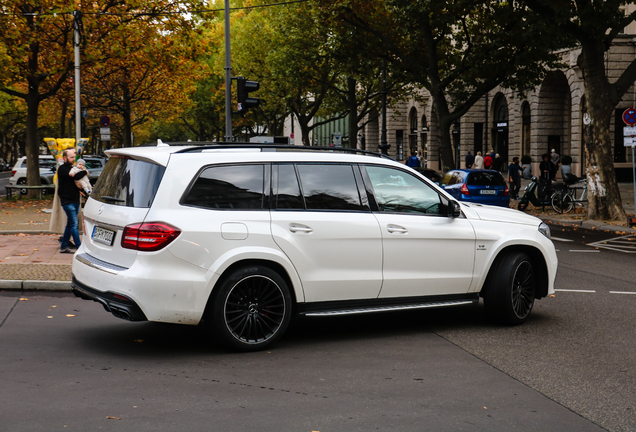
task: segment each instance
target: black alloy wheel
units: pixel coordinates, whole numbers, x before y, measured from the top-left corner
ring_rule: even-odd
[[[532,310],[534,304],[536,287],[535,269],[530,259],[524,252],[511,252],[498,258],[497,262],[493,266],[486,283],[487,284],[484,299],[486,311],[493,320],[499,323],[509,325],[517,325],[526,321]]]
[[[518,319],[523,320],[529,315],[532,309],[534,301],[534,292],[535,288],[533,268],[531,263],[527,260],[523,260],[517,267],[514,274],[512,284],[512,307],[515,315]]]
[[[243,351],[252,351],[262,349],[274,342],[283,334],[289,323],[291,315],[291,297],[286,283],[277,273],[266,267],[256,266],[250,266],[239,270],[231,274],[222,284],[215,298],[212,318],[216,332],[221,337],[222,341],[231,347]]]

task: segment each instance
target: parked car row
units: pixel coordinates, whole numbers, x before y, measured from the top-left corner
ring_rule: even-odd
[[[40,176],[41,184],[44,185],[53,184],[54,179],[56,172],[56,160],[51,155],[39,155]],[[98,156],[85,155],[81,157],[86,161],[86,166],[89,172],[89,178],[92,184],[95,184],[102,171],[106,161],[104,157]],[[23,185],[27,185],[27,158],[24,156],[19,158],[13,168],[11,177],[9,183],[10,186]]]

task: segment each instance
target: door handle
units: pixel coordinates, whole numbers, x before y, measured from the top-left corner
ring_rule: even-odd
[[[304,225],[290,224],[289,227],[290,231],[294,233],[299,232],[305,233],[309,233],[313,232],[313,229],[309,227]]]
[[[404,227],[396,225],[389,224],[388,226],[387,224],[387,230],[389,233],[393,233],[404,234],[408,233],[408,230]]]

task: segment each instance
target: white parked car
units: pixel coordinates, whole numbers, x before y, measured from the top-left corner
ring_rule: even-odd
[[[41,184],[45,185],[52,184],[56,171],[56,160],[51,155],[39,155],[39,163]],[[27,184],[27,167],[26,156],[22,156],[17,161],[12,170],[12,175],[9,181],[9,185],[12,186]]]
[[[109,150],[110,158],[84,210],[84,239],[73,260],[73,290],[76,296],[97,301],[115,316],[134,321],[144,320],[195,325],[205,320],[221,341],[238,350],[262,349],[282,337],[292,315],[326,316],[474,304],[483,296],[486,312],[501,323],[513,325],[526,321],[536,300],[553,294],[558,261],[548,227],[538,219],[515,210],[457,202],[427,178],[398,162],[367,152],[260,144],[237,144],[181,147],[163,145]]]
[[[57,167],[57,163],[53,156],[47,155],[40,155],[39,158],[41,184],[53,184]],[[98,156],[80,156],[85,160],[87,168],[89,172],[89,179],[94,185],[100,175],[105,164],[105,158]],[[10,186],[27,184],[27,174],[26,155],[18,159],[12,171],[12,176],[9,182]]]

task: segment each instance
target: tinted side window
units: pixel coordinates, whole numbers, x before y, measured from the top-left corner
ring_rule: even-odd
[[[264,165],[243,165],[241,166],[218,166],[205,169],[196,180],[194,184],[181,204],[213,209],[254,210],[264,208]]]
[[[94,160],[89,159],[85,160],[85,162],[86,167],[89,169],[101,168],[103,166],[102,161],[98,160]]]
[[[278,165],[278,172],[277,191],[275,207],[277,209],[299,209],[304,210],[304,203],[294,165],[288,164]]]
[[[366,209],[362,206],[352,166],[344,164],[340,165],[318,164],[299,164],[297,166],[301,182],[303,194],[305,201],[308,210],[354,210],[363,211]]]
[[[387,212],[431,214],[440,214],[441,210],[441,203],[439,194],[426,183],[406,172],[394,168],[375,166],[367,166],[366,170],[373,186],[375,197],[380,211]]]

